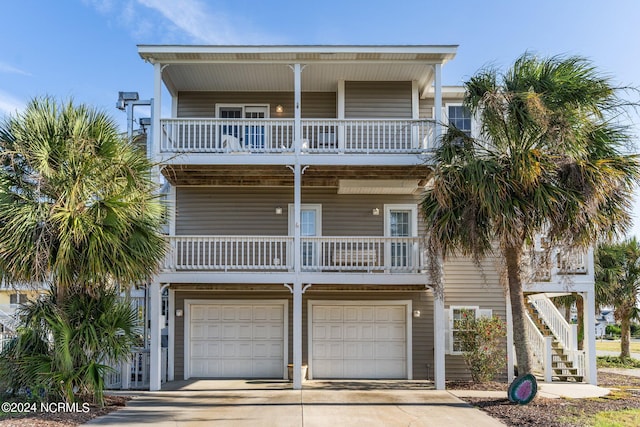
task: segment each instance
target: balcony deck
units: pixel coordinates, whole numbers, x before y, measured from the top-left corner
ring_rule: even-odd
[[[167,236],[170,249],[162,268],[161,281],[180,281],[186,283],[214,283],[218,281],[233,283],[287,283],[295,273],[293,237],[287,236]],[[427,284],[427,266],[424,243],[420,237],[321,236],[323,237],[301,237],[300,273],[311,283]],[[572,282],[578,285],[592,281],[592,267],[586,254],[571,254],[566,257],[554,255],[555,264],[551,266],[537,265],[536,282],[545,289],[565,287]],[[224,279],[214,279],[210,273],[224,273]],[[535,282],[527,287],[535,289]]]
[[[173,118],[161,120],[161,134],[159,152],[164,155],[187,154],[214,154],[221,155],[244,154],[291,154],[295,153],[294,138],[294,119],[201,119]],[[302,136],[300,151],[305,154],[424,154],[435,148],[435,122],[431,120],[331,119],[303,119],[301,132]]]

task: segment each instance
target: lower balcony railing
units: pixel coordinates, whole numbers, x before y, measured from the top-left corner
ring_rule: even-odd
[[[265,153],[291,153],[295,152],[294,141],[294,119],[197,119],[161,119],[161,139],[160,153],[213,153],[220,154]],[[434,129],[435,123],[431,120],[383,119],[303,119],[301,131],[301,152],[311,154],[315,153],[394,154],[420,153],[433,148],[435,144]]]
[[[175,271],[185,270],[224,271],[292,271],[294,267],[293,237],[285,236],[169,236],[170,250],[164,265],[164,270]],[[419,273],[423,268],[422,248],[418,237],[301,237],[301,270],[306,271],[349,272],[368,272],[385,273],[392,272]]]

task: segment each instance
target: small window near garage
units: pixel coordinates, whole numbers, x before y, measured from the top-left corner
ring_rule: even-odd
[[[19,304],[23,304],[27,302],[27,298],[26,294],[13,293],[9,295],[10,300],[10,304],[14,305]]]
[[[461,355],[463,352],[460,337],[464,331],[460,328],[462,321],[466,318],[470,317],[474,319],[483,316],[492,317],[492,309],[481,309],[477,306],[452,306],[449,310],[445,310],[448,320],[446,323],[447,328],[446,335],[446,353],[456,355]]]

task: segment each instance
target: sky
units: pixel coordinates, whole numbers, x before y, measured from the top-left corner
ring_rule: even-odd
[[[111,114],[125,130],[126,114],[114,108],[119,91],[138,91],[142,100],[150,98],[153,92],[153,68],[137,55],[137,44],[401,44],[434,44],[459,45],[457,57],[443,67],[443,84],[459,85],[483,67],[492,66],[505,69],[526,50],[543,56],[560,55],[578,55],[588,58],[618,86],[640,86],[640,0],[543,0],[529,1],[507,0],[412,0],[380,1],[376,0],[268,1],[230,0],[1,0],[0,7],[0,116],[20,111],[32,97],[50,95],[58,99],[90,104]],[[640,204],[636,203],[634,235],[640,237]],[[629,118],[640,135],[640,115],[632,114]],[[163,115],[170,113],[163,107]],[[145,114],[141,108],[135,111]]]

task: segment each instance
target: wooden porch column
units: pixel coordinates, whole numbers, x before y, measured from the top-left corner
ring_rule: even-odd
[[[150,312],[150,378],[149,391],[157,391],[161,389],[161,330],[163,325],[160,324],[161,318],[161,290],[159,281],[153,281],[149,288]]]
[[[435,143],[438,143],[442,134],[442,74],[441,70],[442,66],[441,64],[434,64],[434,103],[435,137]]]
[[[294,79],[294,128],[295,162],[293,166],[294,180],[294,241],[293,245],[294,251],[294,266],[295,278],[292,291],[293,299],[293,389],[298,390],[302,388],[301,368],[302,363],[302,284],[300,279],[301,265],[301,233],[300,226],[301,204],[301,171],[300,158],[302,143],[301,100],[301,77],[302,69],[301,64],[298,63],[293,65]]]
[[[590,290],[586,292],[580,293],[580,295],[583,299],[584,303],[584,346],[586,362],[585,360],[586,379],[589,384],[597,385],[596,345],[595,340],[595,292],[592,285]]]
[[[151,129],[152,134],[151,139],[151,147],[148,147],[148,151],[147,155],[154,163],[158,162],[160,153],[161,137],[162,134],[160,125],[162,100],[161,96],[162,90],[162,64],[158,63],[154,63],[154,96],[152,100],[151,111],[152,124]]]
[[[434,373],[434,385],[437,390],[445,390],[445,330],[446,330],[444,309],[444,294],[443,289],[438,290],[434,288]]]

